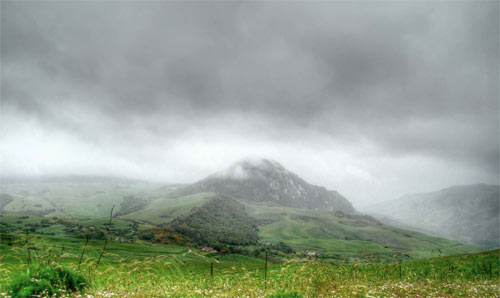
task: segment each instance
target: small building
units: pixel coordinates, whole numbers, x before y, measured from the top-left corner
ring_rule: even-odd
[[[217,253],[218,252],[214,249],[210,247],[204,247],[203,246],[202,251],[207,252],[213,253]]]
[[[318,256],[318,252],[316,251],[309,251],[308,253],[307,251],[307,256],[315,257]]]
[[[123,243],[132,243],[133,241],[133,240],[121,237],[116,237],[115,240]]]

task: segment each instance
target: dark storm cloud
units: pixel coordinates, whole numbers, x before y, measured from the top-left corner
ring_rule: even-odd
[[[12,119],[32,118],[43,129],[66,131],[84,143],[98,144],[104,148],[126,147],[123,157],[136,151],[161,139],[167,147],[176,141],[192,134],[211,135],[216,131],[237,139],[248,135],[259,141],[294,144],[301,139],[314,144],[315,137],[325,138],[346,146],[370,145],[369,154],[383,158],[413,155],[466,164],[473,171],[486,171],[498,176],[499,146],[498,2],[356,2],[112,2],[4,2],[1,22],[2,106]]]

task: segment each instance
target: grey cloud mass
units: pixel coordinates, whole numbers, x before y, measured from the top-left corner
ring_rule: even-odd
[[[276,159],[311,182],[338,190],[358,203],[388,199],[406,192],[432,190],[450,185],[482,182],[499,183],[499,1],[464,2],[454,1],[432,2],[208,2],[187,2],[1,1],[1,105],[0,166],[5,174],[35,175],[77,173],[116,175],[173,182],[192,182],[241,158],[254,155]]]

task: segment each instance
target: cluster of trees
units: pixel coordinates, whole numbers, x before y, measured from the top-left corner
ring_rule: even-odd
[[[6,234],[15,231],[15,227],[14,226],[9,224],[2,221],[0,221],[0,234]]]
[[[42,218],[38,221],[24,222],[31,217],[27,216],[20,216],[15,222],[15,224],[10,224],[6,222],[0,221],[0,233],[6,234],[18,231],[26,231],[30,233],[52,235],[56,234],[52,232],[45,232],[44,229],[55,225],[62,225],[64,233],[68,236],[78,238],[84,238],[88,236],[91,239],[95,239],[100,240],[105,239],[105,235],[107,229],[106,225],[96,226],[85,226],[69,220],[55,217],[47,218]],[[119,229],[114,227],[114,223],[111,223],[110,236],[131,239],[135,239],[139,232],[139,225],[135,222],[130,222],[126,227]]]
[[[282,252],[288,254],[293,254],[297,252],[291,247],[285,243],[281,241],[280,242],[273,244],[268,245],[269,249]]]
[[[44,218],[37,222],[24,222],[24,220],[29,219],[29,216],[22,216],[17,219],[15,223],[18,225],[11,224],[4,222],[0,222],[0,233],[9,233],[21,230],[23,231],[27,231],[31,233],[35,233],[44,234],[39,229],[50,227],[52,225],[56,223],[49,220],[51,219]],[[49,234],[54,234],[52,233],[46,233]],[[18,226],[21,225],[21,227]]]
[[[255,245],[259,242],[257,221],[248,215],[244,205],[228,197],[223,196],[219,196],[212,199],[199,208],[195,208],[190,214],[178,217],[172,221],[171,227],[174,231],[183,235],[190,239],[199,246],[209,246],[214,247],[218,245],[231,245],[235,246],[250,245]]]
[[[168,244],[175,244],[189,246],[193,245],[187,238],[180,234],[166,227],[160,227],[156,228],[150,229],[140,231],[138,235],[139,239],[155,243]]]
[[[144,209],[149,203],[149,201],[148,200],[132,196],[125,196],[123,197],[123,201],[124,202],[120,203],[120,207],[119,211],[115,214],[115,216],[119,216],[123,215],[137,211]]]
[[[244,255],[258,257],[264,257],[267,251],[268,257],[276,257],[283,256],[297,253],[294,249],[283,242],[279,241],[281,242],[276,243],[272,243],[262,244],[258,246],[251,249],[249,248],[234,246],[229,247],[230,252]]]
[[[77,224],[69,222],[62,221],[62,224],[65,225],[64,232],[69,236],[77,238],[84,238],[88,236],[90,240],[91,239],[96,239],[101,240],[105,239],[106,235],[107,225],[97,226],[84,226]],[[135,222],[130,222],[127,227],[122,229],[114,228],[114,224],[111,222],[110,234],[108,234],[112,237],[118,237],[128,239],[135,239],[138,233],[139,227]]]

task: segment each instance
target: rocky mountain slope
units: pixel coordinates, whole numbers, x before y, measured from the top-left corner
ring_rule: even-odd
[[[364,210],[375,215],[389,217],[405,224],[431,232],[439,236],[489,248],[500,248],[500,234],[499,209],[500,205],[499,186],[495,185],[478,184],[474,185],[455,186],[434,192],[408,195],[399,199],[366,207]]]
[[[345,213],[355,213],[355,210],[349,201],[336,191],[328,190],[322,187],[309,184],[297,175],[289,171],[277,162],[265,159],[257,160],[246,160],[236,163],[225,170],[214,174],[182,190],[183,194],[203,192],[211,192],[232,197],[236,199],[253,203],[265,202],[276,205],[296,208],[330,210],[331,211],[341,211]]]

